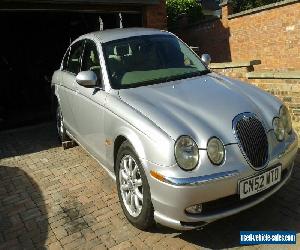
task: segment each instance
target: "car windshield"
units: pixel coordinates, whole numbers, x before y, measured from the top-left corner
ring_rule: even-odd
[[[117,89],[129,88],[142,86],[177,80],[188,78],[205,74],[210,72],[204,65],[196,54],[187,46],[174,36],[170,35],[145,35],[116,40],[103,44],[103,49],[105,57],[112,88]]]

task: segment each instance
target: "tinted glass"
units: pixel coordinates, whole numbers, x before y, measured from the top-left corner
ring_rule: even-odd
[[[65,54],[63,61],[63,70],[67,70],[68,65],[69,53],[70,55],[70,50],[69,48]]]
[[[123,39],[105,43],[103,46],[105,56],[112,87],[116,89],[135,87],[153,84],[192,77],[210,72],[203,64],[198,56],[188,47],[174,36],[168,35],[149,35],[147,36],[140,36]]]
[[[67,68],[68,71],[74,73],[74,74],[78,74],[80,72],[81,64],[81,59],[84,46],[84,41],[80,41],[72,45]]]
[[[83,54],[81,71],[94,71],[99,78],[100,76],[100,65],[99,56],[96,45],[93,41],[89,40],[87,40],[85,46],[84,54]]]

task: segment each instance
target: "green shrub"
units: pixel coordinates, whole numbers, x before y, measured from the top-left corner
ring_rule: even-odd
[[[188,19],[189,23],[190,23],[194,22],[203,18],[202,8],[200,3],[196,0],[168,0],[166,1],[168,20],[168,24],[171,26],[176,24],[178,20],[181,16],[186,15]]]

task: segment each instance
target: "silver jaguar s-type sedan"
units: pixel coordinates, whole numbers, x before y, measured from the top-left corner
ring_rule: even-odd
[[[141,229],[147,229],[156,222],[177,229],[192,229],[224,217],[234,214],[258,204],[281,188],[290,177],[298,145],[298,138],[291,125],[291,119],[287,108],[279,99],[249,84],[234,80],[210,71],[206,64],[184,43],[174,35],[168,32],[151,29],[133,28],[100,31],[82,36],[72,43],[65,53],[60,69],[55,72],[52,79],[52,89],[57,118],[57,127],[60,138],[64,145],[71,141],[75,141],[90,153],[108,172],[116,181],[121,206],[127,218],[132,224]]]

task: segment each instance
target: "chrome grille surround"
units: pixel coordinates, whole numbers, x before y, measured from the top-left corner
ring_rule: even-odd
[[[249,112],[245,112],[238,115],[233,119],[233,132],[238,142],[238,144],[243,155],[250,166],[256,170],[262,169],[268,164],[269,156],[269,147],[266,129],[262,121],[254,114]]]

